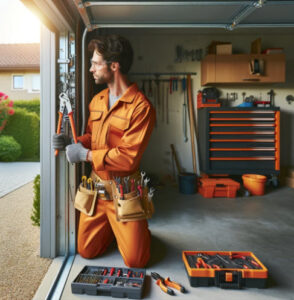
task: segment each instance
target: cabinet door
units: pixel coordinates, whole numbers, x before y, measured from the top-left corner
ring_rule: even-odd
[[[240,83],[257,82],[261,82],[261,76],[255,75],[250,75],[250,63],[252,59],[255,59],[250,55],[216,55],[216,83]]]
[[[215,76],[216,75],[215,70],[216,63],[215,62],[216,56],[214,55],[207,55],[204,59],[201,64],[201,84],[202,86],[207,84],[210,83],[214,83],[216,79]]]
[[[244,77],[246,77],[249,72],[247,58],[246,60],[244,56],[234,55],[217,55],[216,58],[216,71],[215,82],[218,83],[223,83],[242,82]],[[243,57],[242,61],[239,60]]]
[[[265,66],[264,72],[264,76],[261,76],[261,82],[275,83],[281,82],[285,82],[285,55],[283,54],[268,54],[266,55],[262,55],[261,57],[264,61],[264,68]]]
[[[280,83],[285,82],[285,54],[263,54],[259,55],[241,54],[237,54],[235,55],[209,55],[203,59],[201,72],[202,76],[201,81],[202,85],[226,83],[240,83],[244,84],[253,83]],[[260,66],[263,66],[263,72],[259,75],[253,74],[252,75],[250,65],[256,58],[259,62]]]

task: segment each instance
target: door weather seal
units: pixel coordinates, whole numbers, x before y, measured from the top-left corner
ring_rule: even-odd
[[[57,300],[61,299],[61,298],[63,291],[65,285],[72,266],[75,256],[76,255],[68,255],[66,256],[65,256],[60,269],[46,297],[46,300]]]

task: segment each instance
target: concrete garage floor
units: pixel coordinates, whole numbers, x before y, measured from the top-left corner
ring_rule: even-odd
[[[165,187],[159,190],[154,200],[156,212],[150,223],[150,227],[152,234],[152,256],[147,269],[147,280],[143,298],[150,299],[172,299],[169,295],[163,293],[150,276],[150,271],[156,271],[164,277],[170,276],[174,280],[185,286],[188,290],[188,294],[182,294],[176,291],[178,299],[188,300],[203,299],[262,299],[266,300],[273,299],[294,299],[294,213],[294,190],[284,187],[268,191],[265,196],[257,197],[238,197],[234,199],[217,198],[205,199],[200,194],[190,195],[180,194],[175,187]],[[240,290],[226,290],[214,287],[208,287],[194,288],[190,287],[181,256],[183,250],[252,251],[263,263],[269,270],[268,288],[264,289],[249,288]],[[61,300],[94,299],[94,296],[71,294],[71,283],[85,265],[95,265],[125,267],[118,251],[114,247],[101,257],[91,260],[86,260],[77,255],[69,276]],[[97,296],[101,299],[111,299],[111,297]]]

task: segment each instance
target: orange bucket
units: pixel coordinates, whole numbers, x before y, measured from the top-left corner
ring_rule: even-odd
[[[242,176],[244,188],[245,187],[252,195],[264,195],[265,188],[265,184],[267,179],[267,177],[263,175],[251,174],[245,174]]]

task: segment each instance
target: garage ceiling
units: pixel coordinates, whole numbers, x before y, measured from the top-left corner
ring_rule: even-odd
[[[294,27],[294,1],[258,0],[260,1],[178,1],[157,1],[153,0],[145,1],[106,1],[96,0],[92,1],[78,0],[73,0],[88,30],[92,30],[97,28],[118,27],[133,28],[131,27],[158,28],[224,28],[231,30],[237,28],[241,28]]]

